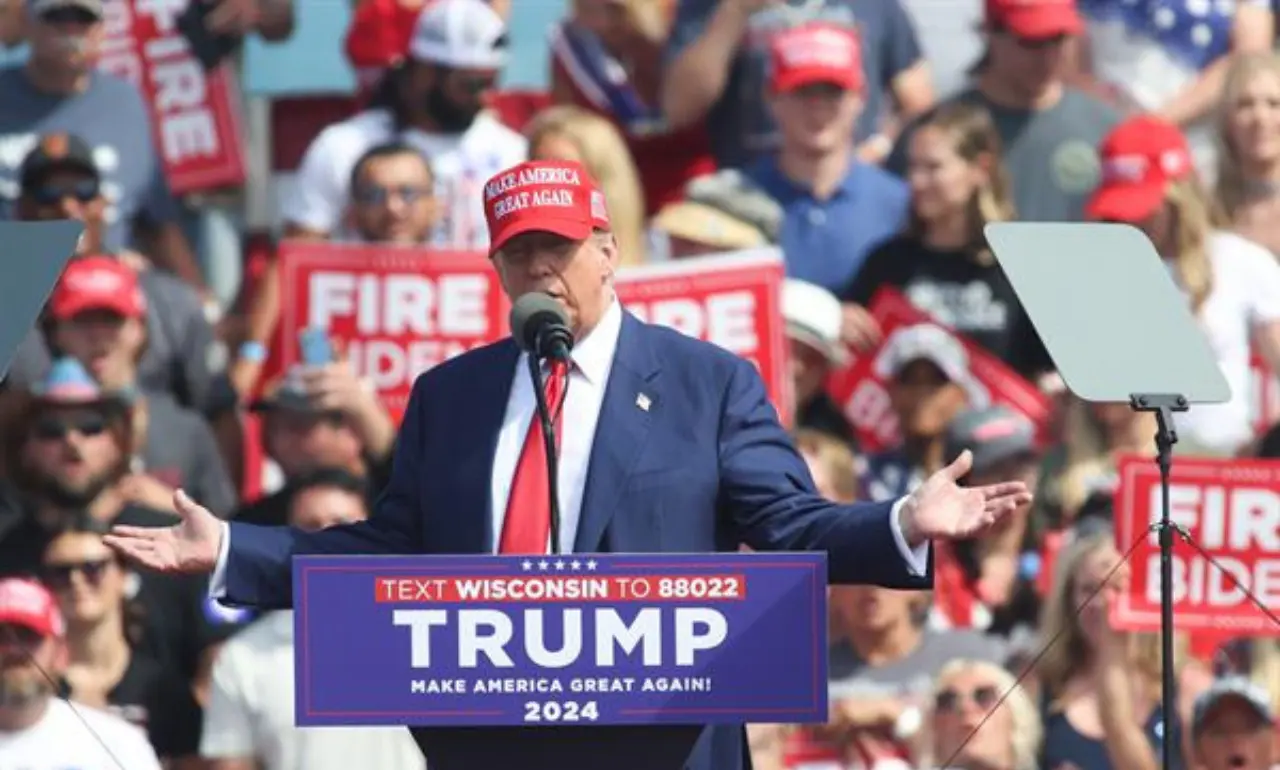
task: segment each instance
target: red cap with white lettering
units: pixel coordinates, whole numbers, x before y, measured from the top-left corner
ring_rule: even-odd
[[[62,616],[54,599],[47,589],[36,581],[20,578],[8,578],[0,580],[0,624],[15,625],[30,629],[43,637],[61,637],[65,630]]]
[[[813,23],[781,31],[774,36],[771,42],[772,90],[778,94],[816,83],[829,83],[849,91],[860,91],[864,83],[859,39],[855,30],[828,23]]]
[[[75,259],[70,262],[51,296],[48,307],[50,315],[56,320],[64,320],[89,310],[105,310],[127,318],[142,318],[146,312],[146,302],[135,270],[120,260],[109,256],[95,256]]]
[[[1158,210],[1170,183],[1194,175],[1193,159],[1186,138],[1177,126],[1154,116],[1138,115],[1123,121],[1106,137],[1099,148],[1102,170],[1102,180],[1087,203],[1085,211],[1091,219],[1135,224],[1144,220]]]
[[[584,240],[595,230],[610,230],[610,222],[603,193],[581,164],[563,161],[531,161],[522,163],[491,178],[484,187],[485,209],[490,238],[490,254],[496,253],[507,241],[519,234],[536,231],[547,232],[576,241]]]

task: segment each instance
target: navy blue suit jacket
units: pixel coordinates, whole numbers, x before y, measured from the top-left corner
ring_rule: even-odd
[[[866,583],[906,589],[928,589],[933,578],[913,576],[894,539],[888,503],[839,505],[817,496],[805,464],[778,420],[757,370],[748,362],[713,345],[640,321],[625,312],[591,457],[574,552],[707,552],[736,550],[742,542],[758,550],[827,550],[832,583]],[[280,609],[292,605],[291,558],[294,554],[489,553],[494,540],[490,512],[491,466],[520,352],[509,339],[454,358],[422,375],[416,382],[398,438],[390,483],[369,521],[312,532],[231,523],[224,602]],[[670,756],[637,759],[637,768],[686,767],[701,770],[734,770],[750,766],[742,728],[617,728],[504,730],[500,740],[492,730],[422,731],[419,735],[434,770],[452,770],[456,742],[458,767],[475,768],[512,760],[527,768],[540,766],[539,750],[547,752],[547,767],[563,767],[570,751],[585,769],[598,760],[617,770],[619,761],[646,748],[655,751],[678,734]],[[641,392],[651,399],[648,410],[636,406]],[[592,743],[606,753],[593,760]],[[479,758],[466,752],[501,752]]]

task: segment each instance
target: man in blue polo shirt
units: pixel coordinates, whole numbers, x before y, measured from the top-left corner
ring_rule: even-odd
[[[781,145],[777,153],[752,164],[745,172],[747,178],[781,205],[784,214],[779,236],[789,276],[821,286],[836,294],[856,275],[870,249],[901,230],[909,208],[909,191],[904,182],[884,170],[858,161],[851,137],[852,127],[861,113],[863,80],[858,36],[846,28],[827,24],[808,24],[775,35],[771,47],[772,71],[768,101],[780,131]]]

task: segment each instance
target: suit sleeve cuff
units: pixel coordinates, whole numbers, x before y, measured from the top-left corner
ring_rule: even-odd
[[[209,582],[208,593],[209,597],[216,600],[225,597],[226,591],[226,571],[229,554],[230,529],[228,522],[220,522],[221,532],[219,551],[215,568]]]
[[[907,502],[908,497],[902,497],[893,504],[890,513],[892,534],[899,552],[906,563],[912,575],[916,577],[925,577],[928,573],[928,560],[930,545],[927,541],[912,549],[908,544],[902,529],[900,520],[901,508]]]

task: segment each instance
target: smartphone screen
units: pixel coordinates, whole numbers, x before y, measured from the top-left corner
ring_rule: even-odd
[[[332,344],[326,331],[318,328],[303,329],[299,334],[299,339],[302,364],[310,366],[318,366],[331,363],[334,357]]]

